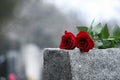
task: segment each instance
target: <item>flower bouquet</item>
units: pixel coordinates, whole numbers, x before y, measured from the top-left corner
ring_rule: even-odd
[[[59,47],[60,49],[64,49],[71,50],[75,48],[75,47],[79,48],[81,52],[87,52],[91,49],[95,47],[96,48],[102,49],[120,47],[120,27],[117,25],[115,25],[113,31],[111,35],[110,35],[109,31],[108,26],[107,24],[102,25],[101,23],[98,24],[93,26],[94,21],[94,19],[89,27],[85,26],[77,26],[77,30],[79,31],[77,35],[75,35],[71,32],[67,32],[66,29],[64,33],[65,33],[61,38],[61,42]]]

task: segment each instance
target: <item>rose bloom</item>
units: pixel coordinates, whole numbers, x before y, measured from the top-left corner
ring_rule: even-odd
[[[65,31],[64,33],[66,33],[62,36],[61,41],[59,48],[61,49],[65,49],[70,50],[75,48],[75,35],[74,37],[73,33]]]
[[[87,52],[94,47],[94,43],[90,36],[89,36],[87,32],[81,31],[77,34],[76,39],[76,47],[80,49],[82,53],[83,52]]]

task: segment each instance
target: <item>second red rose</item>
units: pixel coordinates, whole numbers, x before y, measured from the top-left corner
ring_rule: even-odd
[[[87,52],[94,47],[94,42],[88,34],[89,33],[83,32],[85,31],[81,31],[77,34],[76,39],[76,47],[80,49],[82,53],[83,52]]]

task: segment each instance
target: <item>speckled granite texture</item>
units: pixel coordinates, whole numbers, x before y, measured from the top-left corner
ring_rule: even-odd
[[[119,48],[101,49],[93,49],[91,50],[87,53],[82,53],[78,50],[80,49],[69,50],[51,49],[47,48],[49,49],[45,49],[44,54],[44,65],[43,76],[43,80],[120,80],[120,50]]]

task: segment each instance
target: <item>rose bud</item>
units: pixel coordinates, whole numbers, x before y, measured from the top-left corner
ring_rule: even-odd
[[[81,52],[87,52],[94,47],[94,42],[88,34],[87,32],[81,31],[77,34],[76,39],[76,47],[80,49]]]
[[[75,48],[75,35],[74,37],[73,33],[65,31],[64,33],[66,33],[62,36],[61,41],[59,48],[61,49],[65,49],[70,50]]]

